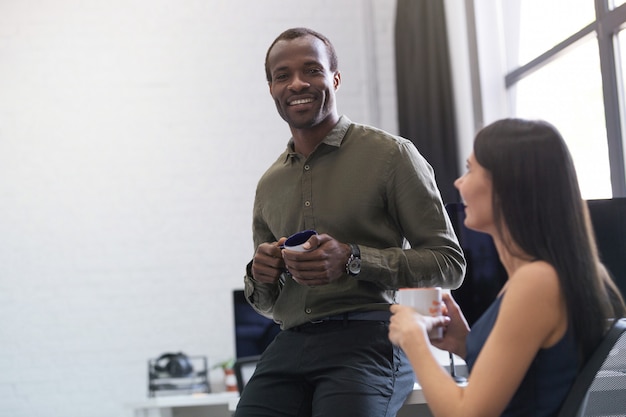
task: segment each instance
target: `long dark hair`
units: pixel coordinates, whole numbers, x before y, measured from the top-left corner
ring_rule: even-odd
[[[498,231],[502,234],[501,226],[505,224],[514,243],[532,259],[543,260],[551,264],[556,270],[566,302],[570,325],[584,362],[599,342],[607,329],[607,319],[621,317],[626,313],[623,299],[600,260],[586,203],[581,196],[575,168],[567,146],[557,129],[546,121],[513,119],[504,119],[487,126],[477,134],[474,144],[474,155],[479,164],[491,172],[493,187],[493,211]]]

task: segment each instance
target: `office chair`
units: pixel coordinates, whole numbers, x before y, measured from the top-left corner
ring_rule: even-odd
[[[614,416],[626,414],[626,317],[615,321],[607,334],[584,366],[574,382],[560,410],[558,417]]]
[[[240,394],[241,394],[246,384],[252,375],[260,358],[260,355],[253,356],[249,356],[237,358],[233,367],[236,377],[238,390]]]

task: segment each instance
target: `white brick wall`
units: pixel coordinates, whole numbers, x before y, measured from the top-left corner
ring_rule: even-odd
[[[106,417],[131,415],[125,404],[146,397],[146,361],[168,350],[208,356],[212,364],[234,355],[230,291],[241,286],[244,267],[253,252],[250,221],[255,181],[282,150],[289,136],[288,129],[276,113],[264,79],[263,61],[266,49],[277,34],[291,26],[309,26],[329,36],[338,49],[344,83],[338,94],[339,110],[357,122],[374,123],[395,133],[396,119],[393,27],[395,0],[322,0],[315,2],[279,0],[5,0],[0,3],[0,417]],[[216,388],[221,388],[217,370],[212,378]]]

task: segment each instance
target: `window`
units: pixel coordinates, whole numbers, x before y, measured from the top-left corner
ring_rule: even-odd
[[[626,0],[614,0],[613,3],[613,8],[616,8],[626,3]]]
[[[572,153],[579,177],[583,197],[587,199],[610,198],[614,196],[626,196],[626,178],[624,146],[624,126],[623,87],[626,83],[626,75],[622,69],[626,67],[626,30],[621,30],[626,24],[626,0],[499,0],[498,4],[502,18],[507,73],[505,80],[511,115],[517,117],[544,119],[552,123],[561,131]]]

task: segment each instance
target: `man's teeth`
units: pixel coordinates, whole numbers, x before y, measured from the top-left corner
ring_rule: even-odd
[[[310,98],[308,99],[303,99],[295,100],[290,103],[290,105],[297,105],[302,104],[309,103],[313,101],[314,100]]]

